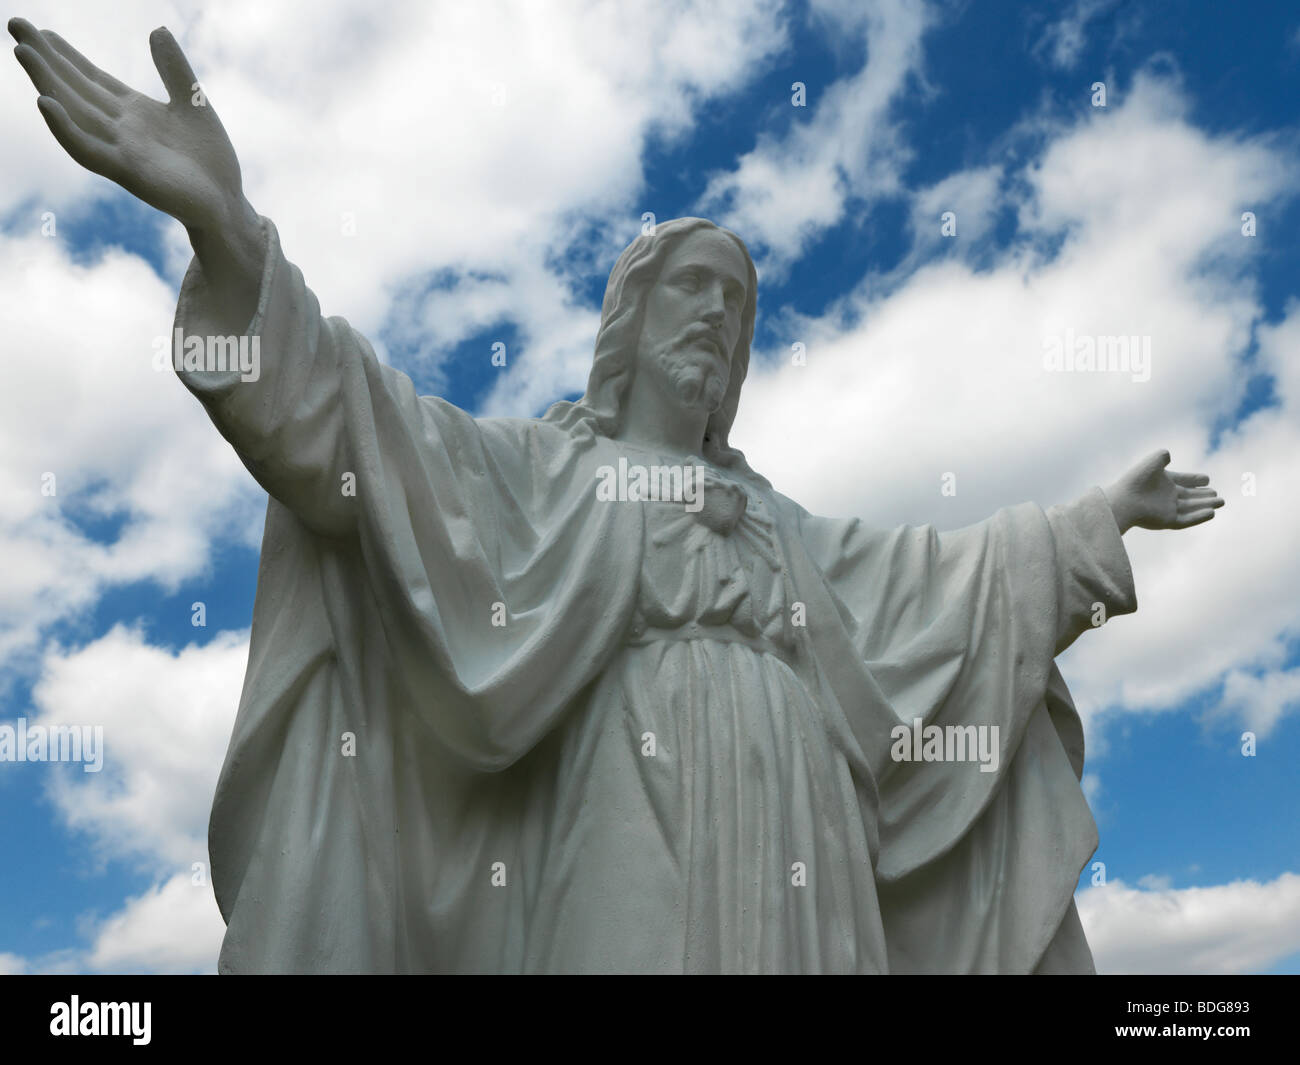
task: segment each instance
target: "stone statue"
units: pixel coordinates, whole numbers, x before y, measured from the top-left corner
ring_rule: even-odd
[[[17,18],[8,24],[52,134],[75,160],[185,224],[196,252],[178,298],[176,371],[269,495],[246,682],[209,822],[216,899],[227,924],[221,971],[748,972],[1092,972],[1093,964],[1072,897],[1098,838],[1081,786],[1083,730],[1053,659],[1097,619],[1137,609],[1122,533],[1133,526],[1179,530],[1210,519],[1222,503],[1203,475],[1169,473],[1163,451],[1068,506],[1015,505],[958,532],[902,527],[888,532],[810,515],[754,471],[728,440],[748,366],[756,303],[756,271],[741,239],[703,219],[678,219],[634,240],[611,270],[586,395],[537,419],[474,418],[439,398],[423,397],[341,318],[325,318],[271,225],[246,202],[234,149],[211,106],[191,106],[194,72],[166,28],[149,40],[170,101],[159,104],[101,71],[59,37]],[[212,365],[190,338],[255,338],[261,366]]]

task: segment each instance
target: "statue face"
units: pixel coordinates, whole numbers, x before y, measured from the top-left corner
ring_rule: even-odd
[[[637,374],[644,374],[662,394],[687,409],[711,412],[721,406],[726,394],[733,350],[739,337],[748,288],[748,269],[742,252],[732,239],[715,230],[702,229],[690,233],[670,252],[647,299],[637,358]]]

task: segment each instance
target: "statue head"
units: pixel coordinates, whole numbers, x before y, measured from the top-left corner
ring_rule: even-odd
[[[656,225],[652,233],[639,235],[618,258],[607,283],[591,372],[584,396],[574,404],[556,403],[545,416],[570,426],[581,420],[603,435],[614,436],[619,429],[632,379],[639,373],[654,374],[658,386],[675,392],[682,406],[709,410],[702,456],[719,465],[744,465],[742,454],[729,446],[728,435],[737,411],[741,387],[747,373],[756,309],[757,280],[754,265],[740,237],[701,218],[683,218]]]

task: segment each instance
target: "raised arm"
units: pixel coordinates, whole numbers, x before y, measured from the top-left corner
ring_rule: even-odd
[[[141,200],[183,223],[215,297],[236,320],[248,321],[256,306],[264,255],[263,233],[257,214],[244,197],[240,169],[233,146],[213,108],[200,92],[193,70],[169,30],[159,27],[150,36],[151,53],[170,100],[164,104],[136,91],[94,65],[56,33],[39,30],[21,17],[8,21],[9,32],[19,42],[14,53],[40,93],[37,106],[57,141],[78,164],[115,182]]]
[[[186,227],[196,254],[180,293],[175,324],[185,352],[172,352],[173,367],[262,486],[316,532],[332,536],[350,535],[356,527],[356,495],[364,488],[375,498],[379,473],[361,486],[356,439],[379,420],[372,409],[376,389],[402,398],[383,420],[392,447],[403,448],[400,434],[424,436],[423,413],[408,379],[392,368],[379,365],[368,343],[340,319],[325,319],[297,269],[284,260],[271,222],[260,218],[243,195],[239,164],[224,128],[198,86],[193,70],[170,33],[162,27],[150,36],[153,57],[170,99],[164,104],[135,91],[93,65],[57,35],[15,18],[8,27],[19,43],[14,53],[41,93],[37,105],[57,140],[78,163],[112,180],[143,201],[175,217]],[[230,370],[230,357],[238,350],[239,369]],[[375,381],[358,379],[373,371]]]

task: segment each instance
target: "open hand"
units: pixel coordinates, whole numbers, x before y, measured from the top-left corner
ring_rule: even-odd
[[[1126,473],[1105,492],[1121,532],[1135,526],[1150,529],[1181,529],[1200,524],[1213,518],[1215,510],[1225,504],[1210,485],[1208,476],[1196,473],[1181,473],[1165,470],[1171,458],[1169,452],[1161,450],[1153,453]]]
[[[164,104],[136,91],[98,68],[53,31],[40,31],[24,19],[13,18],[8,23],[9,32],[19,42],[14,53],[40,93],[37,106],[57,141],[77,163],[117,183],[141,200],[181,221],[193,234],[217,230],[230,222],[231,213],[245,206],[239,165],[232,145],[218,117],[199,91],[193,70],[170,31],[161,27],[149,35],[153,59],[170,99]]]

